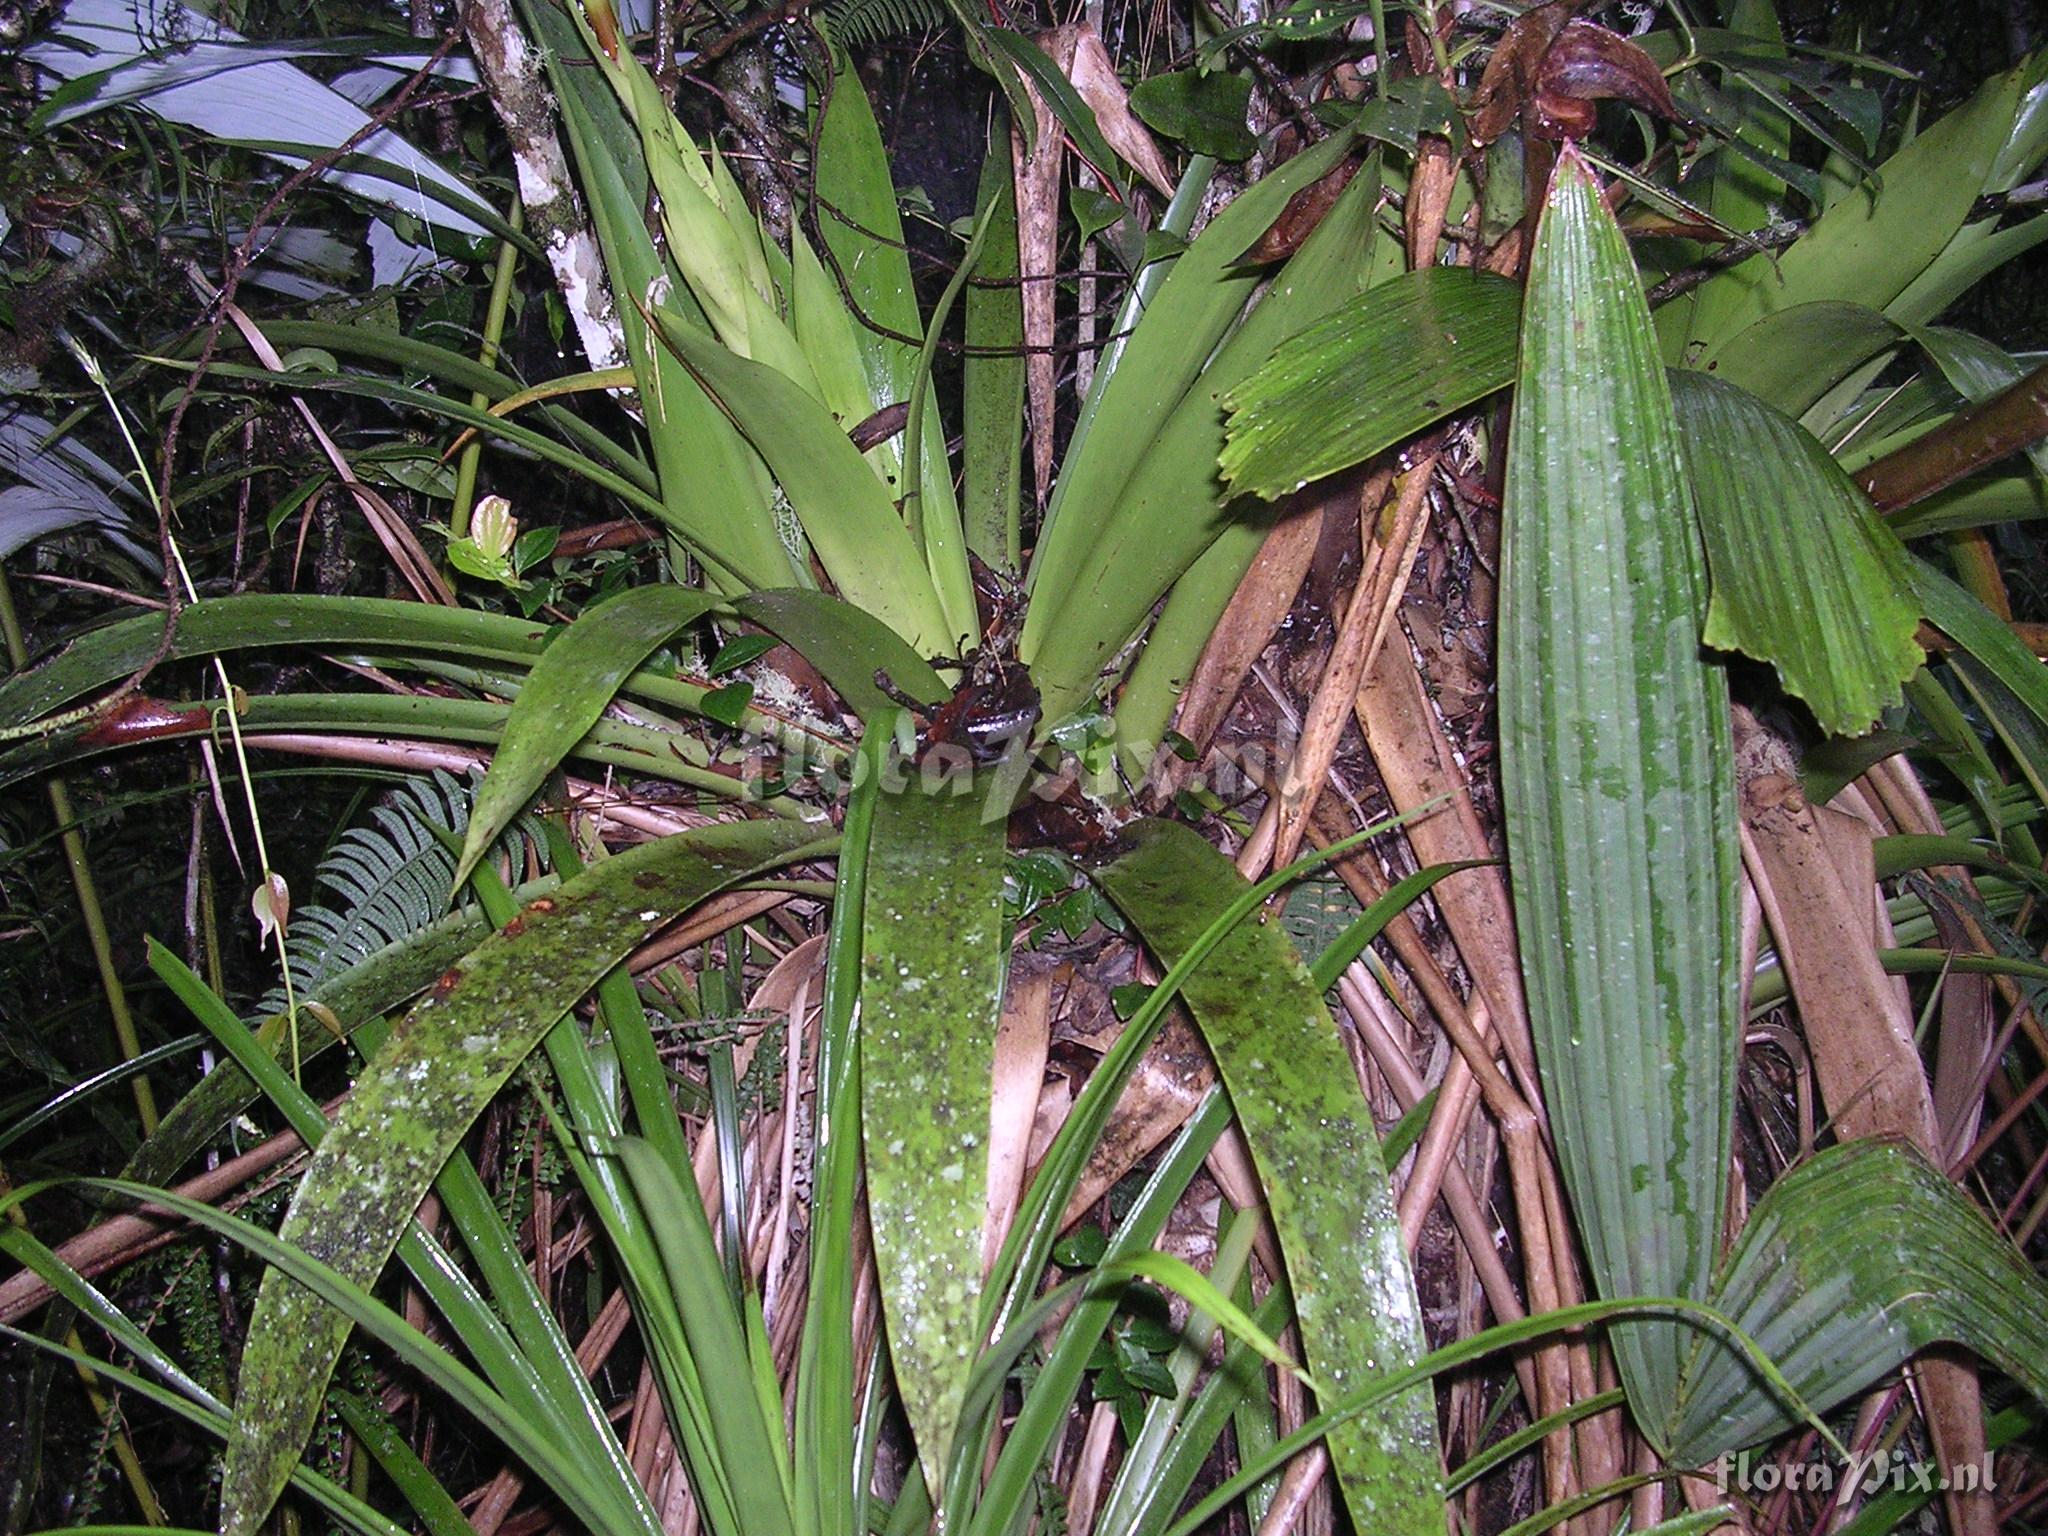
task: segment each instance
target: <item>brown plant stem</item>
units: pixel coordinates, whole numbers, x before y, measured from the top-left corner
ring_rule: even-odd
[[[1976,472],[2048,436],[2048,365],[2044,365],[2001,393],[1967,409],[1946,423],[1865,468],[1855,478],[1879,512],[1888,514],[1917,503]]]

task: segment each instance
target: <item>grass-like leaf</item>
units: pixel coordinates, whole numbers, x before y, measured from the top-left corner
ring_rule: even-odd
[[[1562,1166],[1601,1295],[1704,1297],[1710,1282],[1723,1207],[1740,1020],[1734,1003],[1736,858],[1732,760],[1724,682],[1699,654],[1704,575],[1670,399],[1634,264],[1590,169],[1568,149],[1554,174],[1534,246],[1505,497],[1500,669],[1503,793],[1519,939],[1534,1032]],[[1654,1441],[1667,1440],[1690,1329],[1660,1321],[1616,1329],[1616,1356],[1639,1421]]]
[[[411,1013],[365,1075],[316,1153],[279,1235],[361,1287],[373,1283],[423,1194],[469,1125],[550,1026],[634,944],[726,883],[783,863],[817,841],[811,828],[764,820],[713,827],[632,849],[570,881],[472,953]],[[233,1536],[253,1530],[267,1514],[307,1437],[350,1322],[280,1274],[267,1274],[253,1315],[224,1479],[223,1531]]]
[[[2048,725],[2048,668],[2018,639],[2010,628],[1961,586],[1925,562],[1916,559],[1910,564],[1914,591],[1929,622],[1951,637],[2003,684],[2043,723]]]

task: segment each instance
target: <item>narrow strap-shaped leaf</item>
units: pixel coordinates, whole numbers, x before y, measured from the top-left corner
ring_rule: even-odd
[[[1261,1178],[1288,1272],[1309,1366],[1338,1397],[1348,1397],[1381,1375],[1417,1363],[1424,1349],[1419,1306],[1391,1202],[1374,1121],[1342,1042],[1311,977],[1279,925],[1248,922],[1235,927],[1182,990],[1216,1062]],[[1360,1531],[1435,1536],[1442,1529],[1442,1499],[1432,1393],[1419,1386],[1399,1394],[1331,1433],[1328,1446],[1354,1527]],[[1097,877],[1164,962],[1175,962],[1246,886],[1228,861],[1194,831],[1175,823],[1148,820],[1126,834],[1136,847]]]
[[[547,66],[614,298],[626,360],[635,368],[668,525],[706,559],[708,584],[728,593],[803,577],[804,564],[791,556],[773,524],[767,471],[730,421],[673,357],[656,345],[642,305],[664,290],[675,304],[695,303],[646,227],[650,178],[639,135],[586,45],[584,30],[566,7],[540,0],[518,0],[518,9]]]
[[[1785,201],[1786,182],[1778,171],[1790,161],[1793,123],[1731,69],[1723,74],[1719,92],[1728,112],[1730,139],[1718,153],[1706,155],[1687,180],[1691,195],[1718,223],[1739,231],[1757,230],[1769,224]],[[1720,314],[1744,301],[1746,283],[1708,284],[1679,296],[1655,314],[1668,361],[1681,364],[1695,337],[1725,335]],[[1738,0],[1727,10],[1729,31],[1747,52],[1771,60],[1784,59],[1783,30],[1771,0]],[[1777,280],[1767,261],[1748,262],[1748,284]],[[1684,261],[1693,261],[1706,254],[1706,247],[1688,244]]]
[[[1734,1001],[1737,864],[1732,760],[1724,682],[1699,654],[1702,564],[1668,391],[1633,260],[1586,164],[1569,148],[1558,162],[1534,245],[1505,494],[1500,655],[1503,795],[1519,941],[1539,1059],[1562,1166],[1601,1295],[1704,1297],[1712,1272],[1723,1205],[1740,1024]],[[1640,1424],[1654,1442],[1667,1440],[1689,1328],[1672,1321],[1616,1327],[1615,1352]]]
[[[987,38],[1027,76],[1079,153],[1101,175],[1114,181],[1121,190],[1128,190],[1129,180],[1123,173],[1127,163],[1110,145],[1092,107],[1084,100],[1058,64],[1035,40],[1017,31],[1003,29],[990,31]]]
[[[1280,214],[1290,197],[1332,169],[1351,146],[1347,136],[1334,135],[1250,186],[1225,207],[1172,265],[1129,338],[1083,432],[1071,443],[1032,559],[1030,587],[1063,597],[1084,557],[1094,545],[1105,510],[1113,506],[1136,466],[1137,450],[1150,444],[1262,281],[1261,269],[1243,265],[1245,253]],[[1027,661],[1052,611],[1034,604],[1019,646]]]
[[[162,1209],[221,1235],[272,1266],[271,1275],[301,1285],[307,1294],[353,1318],[409,1368],[451,1398],[559,1493],[565,1505],[590,1529],[608,1530],[616,1515],[596,1489],[580,1457],[546,1427],[513,1409],[474,1371],[333,1265],[314,1258],[262,1227],[176,1192],[114,1179],[90,1179],[79,1183]],[[222,1532],[254,1530],[261,1516],[244,1518],[223,1504]],[[245,1430],[245,1409],[238,1403],[234,1420],[226,1429],[230,1455]],[[309,1486],[293,1457],[280,1476],[303,1488]],[[182,1400],[160,1390],[153,1398],[166,1405]],[[184,1416],[201,1423],[195,1404]],[[324,1393],[324,1383],[315,1387],[315,1407]]]
[[[876,806],[863,917],[859,1050],[869,1210],[895,1380],[933,1498],[942,1496],[951,1448],[980,1340],[979,1329],[992,1062],[1008,955],[1003,900],[1005,819],[984,815],[983,796],[924,785],[910,768],[911,783],[892,793],[886,784]]]
[[[397,600],[359,597],[333,598],[307,594],[251,594],[232,598],[203,600],[181,610],[168,660],[283,644],[401,645],[414,650],[461,653],[478,659],[528,663],[545,637],[546,625],[503,616]],[[39,664],[0,683],[0,725],[23,724],[135,671],[154,654],[162,638],[166,620],[154,614],[122,620],[79,636]]]
[[[476,794],[453,884],[460,891],[475,865],[540,786],[602,715],[624,682],[657,647],[718,603],[717,596],[688,588],[654,585],[632,589],[580,615],[538,659],[508,714],[503,738]]]
[[[737,599],[732,606],[743,616],[784,641],[816,666],[849,707],[865,720],[896,705],[877,685],[876,673],[885,674],[893,688],[925,704],[943,701],[950,691],[926,662],[901,636],[870,614],[831,595],[809,589],[791,588],[754,592]]]
[[[415,1454],[394,1420],[353,1393],[339,1392],[334,1395],[334,1404],[353,1434],[402,1493],[430,1536],[473,1536],[474,1530],[451,1494]]]
[[[837,287],[842,281],[852,304],[847,316],[867,379],[873,411],[910,399],[920,369],[920,348],[904,338],[925,335],[887,151],[859,76],[842,54],[833,61],[837,80],[816,127],[815,178],[818,231],[835,267],[834,302],[847,306]],[[918,448],[928,559],[947,612],[973,616],[972,585],[957,530],[959,521],[946,449],[946,431],[937,411],[924,417]],[[884,446],[880,462],[897,466],[910,447],[908,435]]]
[[[279,1235],[359,1286],[372,1285],[428,1185],[468,1127],[548,1028],[623,955],[668,920],[735,880],[787,862],[805,849],[823,850],[814,829],[783,822],[754,821],[712,827],[634,848],[574,878],[481,945],[415,1007],[360,1081],[313,1158]],[[264,1280],[250,1329],[223,1485],[225,1536],[250,1532],[263,1520],[306,1441],[350,1323],[275,1271]]]
[[[965,338],[968,349],[963,365],[963,526],[969,550],[994,569],[1015,573],[1020,563],[1020,476],[1025,377],[1022,289],[1016,282],[1019,270],[1017,214],[1008,134],[996,131],[981,174],[978,203],[995,208],[975,274],[981,281],[968,289],[965,302]]]
[[[1234,491],[1272,499],[1371,457],[1486,394],[1506,386],[1513,379],[1521,308],[1520,290],[1505,279],[1461,268],[1432,267],[1375,286],[1280,347],[1265,364],[1226,395],[1229,439],[1220,459],[1223,477]]]
[[[1940,371],[1945,381],[1969,403],[1976,404],[1991,400],[2022,380],[2028,370],[2004,348],[1970,333],[1947,327],[1927,327],[1914,330],[1913,334]],[[2024,450],[2037,472],[2048,476],[2048,441],[2036,440]]]
[[[1061,587],[1036,585],[1020,645],[1039,687],[1047,719],[1056,722],[1073,712],[1099,685],[1102,672],[1162,595],[1218,536],[1233,518],[1215,466],[1224,445],[1223,394],[1257,367],[1287,335],[1326,313],[1367,279],[1380,167],[1374,156],[1354,175],[1337,202],[1156,427],[1123,441],[1123,479],[1112,500],[1087,515],[1093,538]],[[1102,402],[1098,422],[1105,421],[1125,375],[1122,364]],[[1163,324],[1158,307],[1148,311],[1130,345],[1135,348],[1148,327]],[[1189,269],[1179,265],[1154,304],[1163,306],[1173,285]],[[1135,350],[1126,360],[1133,367],[1143,366]]]
[[[1390,922],[1446,877],[1490,862],[1482,860],[1464,860],[1435,864],[1406,876],[1366,908],[1337,935],[1311,965],[1311,976],[1321,993],[1335,986],[1341,973],[1377,938]]]
[[[2007,626],[1958,584],[1925,562],[1914,558],[1911,564],[1913,589],[1929,622],[1950,636],[2019,698],[2038,719],[2048,724],[2048,665],[2027,649]]]
[[[1707,310],[1708,288],[1725,289],[1740,296],[1712,307],[1715,329],[1695,334],[1707,354],[1732,358],[1743,345],[1738,333],[1763,315],[1817,299],[1835,299],[1881,308],[1893,301],[1941,253],[1968,216],[2010,134],[2021,97],[2023,69],[1992,77],[1972,99],[1916,136],[1880,167],[1881,184],[1840,199],[1798,240],[1775,260],[1775,281],[1741,268],[1720,274],[1701,287],[1698,303]]]
[[[735,1515],[749,1536],[786,1536],[795,1528],[779,1471],[784,1454],[779,1411],[769,1415],[747,1386],[751,1373],[746,1327],[728,1289],[724,1266],[697,1188],[677,1175],[669,1160],[640,1137],[621,1137],[615,1149],[646,1212],[698,1379],[703,1383],[706,1417],[731,1486]]]
[[[968,637],[949,634],[938,594],[885,485],[846,435],[851,423],[839,424],[816,399],[778,370],[737,355],[668,309],[654,311],[663,340],[744,432],[772,469],[819,557],[841,593],[852,603],[874,614],[927,655],[956,654]]]
[[[558,1437],[585,1438],[586,1468],[607,1467],[613,1475],[592,1485],[612,1494],[622,1528],[650,1529],[659,1523],[566,1340],[554,1321],[503,1217],[467,1155],[456,1149],[435,1179],[435,1189],[470,1259],[503,1316],[425,1228],[411,1222],[396,1241],[396,1255],[461,1345],[511,1407]],[[329,1126],[318,1106],[211,989],[160,944],[149,941],[151,967],[257,1084],[309,1148],[319,1146]],[[382,1017],[366,1021],[355,1036],[363,1056],[373,1060],[390,1034]]]
[[[1870,728],[1883,708],[1900,701],[1902,684],[1923,662],[1914,638],[1920,615],[1910,592],[1909,559],[1902,545],[1820,443],[1789,418],[1733,385],[1694,372],[1674,371],[1669,380],[1713,582],[1703,637],[1708,644],[1773,664],[1788,691],[1804,699],[1829,735],[1857,735]]]
[[[409,657],[423,653],[453,657],[465,662],[530,668],[550,634],[548,625],[501,615],[395,600],[303,594],[249,594],[198,602],[183,610],[167,660],[289,645],[374,648]],[[163,618],[153,614],[117,622],[78,637],[31,669],[0,682],[0,732],[31,722],[128,676],[154,655],[163,633]],[[633,673],[619,690],[664,707],[698,711],[710,686],[644,670]],[[773,718],[755,714],[749,720],[758,730],[773,731]]]
[[[0,1340],[64,1360],[166,1410],[216,1438],[225,1440],[232,1422],[227,1414],[212,1410],[147,1377],[85,1352],[61,1345],[37,1333],[0,1324]],[[337,1517],[345,1528],[373,1536],[402,1536],[403,1529],[366,1503],[353,1497],[347,1490],[303,1466],[293,1468],[292,1483]],[[186,1529],[164,1526],[123,1527],[157,1536],[177,1536]],[[191,1536],[208,1536],[197,1531]]]
[[[1947,1342],[1965,1344],[2048,1404],[2048,1361],[2041,1350],[2048,1333],[2048,1287],[1958,1187],[1904,1142],[1871,1140],[1831,1147],[1782,1177],[1756,1206],[1711,1304],[1757,1341],[1812,1410],[1824,1413],[1928,1345]],[[1801,1419],[1755,1371],[1747,1358],[1716,1335],[1702,1331],[1686,1382],[1672,1453],[1679,1465],[1699,1465],[1725,1452],[1772,1438]]]
[[[792,1439],[795,1465],[806,1470],[796,1487],[796,1523],[800,1536],[831,1536],[859,1530],[856,1415],[859,1395],[854,1345],[855,1251],[861,1166],[857,1009],[860,986],[860,947],[872,829],[882,774],[893,740],[896,715],[892,710],[868,723],[847,802],[825,960],[817,1055],[815,1133],[812,1157],[809,1281],[797,1367]]]

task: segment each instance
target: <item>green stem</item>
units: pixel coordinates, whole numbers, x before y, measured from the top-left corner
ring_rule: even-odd
[[[499,245],[478,360],[483,368],[494,368],[498,358],[511,296],[518,255],[517,245],[508,238]],[[482,444],[481,437],[473,437],[459,456],[450,521],[450,538],[462,538],[468,535]],[[517,233],[523,222],[523,204],[515,198],[510,213],[511,228]],[[471,405],[479,410],[487,408],[493,400],[481,390],[471,395]]]
[[[68,793],[60,777],[50,776],[45,787],[86,932],[96,962],[122,1060],[132,1060],[142,1051],[125,991],[114,962],[110,938],[82,835],[78,832]],[[18,673],[27,663],[27,649],[5,569],[0,567],[0,625],[10,665]],[[130,1083],[144,1136],[154,1135],[160,1118],[147,1075],[137,1074]]]

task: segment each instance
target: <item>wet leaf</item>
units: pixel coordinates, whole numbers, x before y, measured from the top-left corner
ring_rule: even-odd
[[[1370,288],[1339,311],[1284,343],[1263,366],[1227,394],[1228,441],[1221,455],[1222,474],[1233,489],[1271,499],[1290,493],[1305,483],[1361,462],[1509,383],[1513,375],[1521,303],[1518,289],[1505,279],[1460,268],[1431,268]]]
[[[1669,378],[1713,583],[1703,637],[1709,646],[1750,655],[1775,666],[1786,689],[1804,700],[1828,735],[1855,736],[1871,728],[1883,709],[1900,701],[1900,686],[1923,662],[1915,637],[1919,618],[1906,550],[1820,443],[1793,421],[1746,393],[1702,374],[1674,371]]]
[[[1371,1110],[1315,983],[1279,925],[1248,921],[1236,926],[1181,989],[1221,1073],[1267,1195],[1269,1213],[1285,1259],[1310,1367],[1339,1397],[1355,1392],[1385,1372],[1416,1362],[1423,1350],[1420,1313],[1392,1205]],[[1331,1453],[1352,1523],[1360,1531],[1440,1536],[1442,1502],[1432,1394],[1423,1386],[1399,1394],[1328,1436]],[[1136,848],[1097,877],[1163,961],[1175,962],[1246,886],[1227,860],[1192,830],[1175,823],[1147,820],[1128,834]]]
[[[1826,1412],[1932,1343],[1963,1343],[2048,1403],[2041,1339],[2048,1336],[2048,1288],[1963,1191],[1902,1142],[1866,1140],[1828,1148],[1782,1177],[1756,1206],[1712,1303],[1755,1339],[1813,1411]],[[1796,1411],[1760,1381],[1749,1363],[1717,1336],[1700,1334],[1700,1354],[1690,1369],[1671,1454],[1680,1464],[1701,1465],[1722,1453],[1774,1438],[1801,1421]]]
[[[597,865],[537,902],[452,969],[407,1016],[361,1079],[314,1156],[278,1235],[361,1287],[373,1284],[428,1186],[479,1113],[553,1024],[632,947],[724,885],[787,862],[804,849],[829,850],[814,827],[758,821],[717,826],[642,845]],[[296,1283],[273,1271],[263,1280],[248,1336],[223,1484],[223,1534],[246,1536],[265,1519],[310,1433],[350,1322]]]
[[[1568,145],[1553,176],[1532,253],[1504,506],[1500,640],[1502,785],[1517,929],[1533,1030],[1561,1164],[1600,1295],[1705,1297],[1719,1242],[1741,1021],[1735,1005],[1737,847],[1725,681],[1699,654],[1706,581],[1670,398],[1633,257],[1585,161]],[[1654,1444],[1668,1445],[1693,1329],[1674,1321],[1618,1325],[1610,1335],[1636,1417]]]
[[[941,1496],[969,1376],[982,1343],[979,1329],[993,1054],[1008,958],[1003,892],[1005,824],[966,783],[925,785],[912,764],[908,784],[877,798],[863,919],[861,1021],[862,1120],[870,1217],[896,1384],[934,1500]]]

